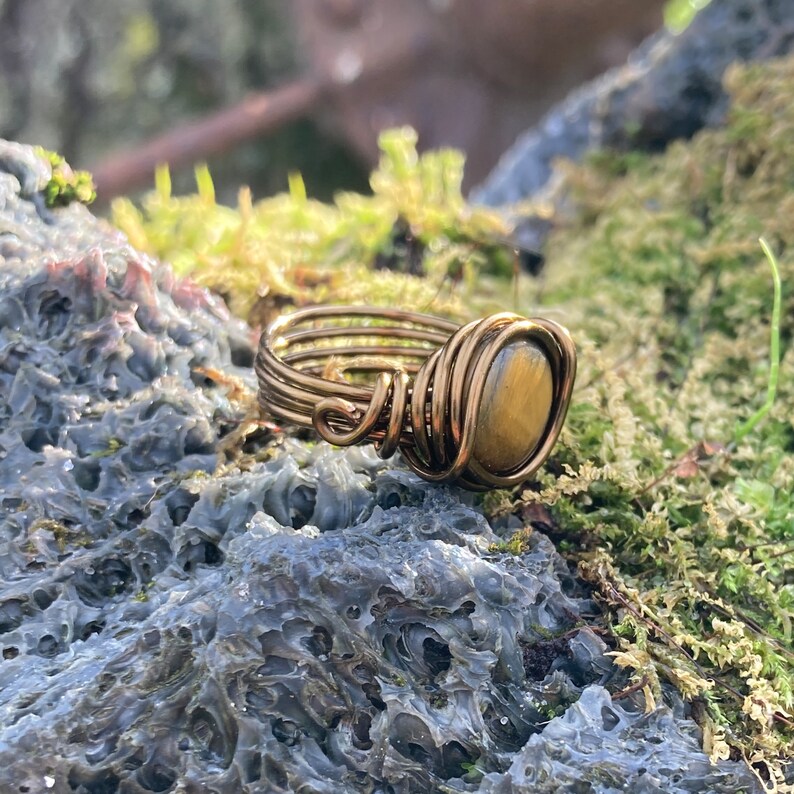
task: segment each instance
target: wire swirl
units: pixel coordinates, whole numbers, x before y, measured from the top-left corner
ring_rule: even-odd
[[[576,357],[574,345],[566,330],[552,321],[504,312],[459,327],[446,319],[407,311],[369,307],[339,306],[307,308],[277,319],[262,335],[255,366],[259,382],[259,407],[280,420],[315,429],[321,438],[339,447],[373,441],[380,456],[387,459],[399,449],[409,466],[420,476],[432,482],[454,482],[473,491],[512,485],[530,477],[549,456],[564,422],[575,377]],[[473,453],[487,377],[497,355],[506,345],[521,339],[532,341],[548,359],[552,374],[552,407],[546,426],[534,450],[529,450],[526,459],[507,471],[494,472],[486,469]]]

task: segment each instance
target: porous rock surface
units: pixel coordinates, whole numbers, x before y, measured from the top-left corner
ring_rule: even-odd
[[[80,205],[49,212],[39,199],[49,168],[24,147],[0,142],[0,770],[0,791],[99,794],[154,792],[557,792],[730,792],[754,790],[754,778],[738,763],[711,764],[699,748],[697,730],[676,700],[647,715],[630,698],[613,702],[605,687],[615,676],[600,638],[584,624],[594,610],[548,539],[536,532],[520,556],[494,550],[500,536],[458,492],[429,485],[362,448],[341,451],[288,439],[273,456],[246,468],[216,468],[218,444],[239,417],[226,395],[200,368],[215,368],[251,381],[251,332],[203,290],[175,281],[168,268],[147,258]]]

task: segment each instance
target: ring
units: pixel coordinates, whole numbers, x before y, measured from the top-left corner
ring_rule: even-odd
[[[422,478],[435,483],[455,483],[470,490],[509,487],[529,478],[549,456],[565,420],[575,377],[576,351],[568,330],[550,320],[500,313],[460,326],[450,320],[408,311],[362,306],[309,307],[278,318],[263,332],[255,364],[259,385],[259,408],[279,420],[314,429],[321,438],[339,447],[373,441],[380,457],[389,458],[399,449],[408,466]]]

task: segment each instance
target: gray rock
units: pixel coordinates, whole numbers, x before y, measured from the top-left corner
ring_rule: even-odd
[[[482,185],[471,192],[473,201],[493,206],[510,204],[541,192],[550,179],[553,161],[558,158],[580,159],[587,151],[604,148],[657,150],[676,138],[692,136],[701,127],[721,122],[728,104],[721,82],[725,70],[732,62],[762,59],[794,51],[794,4],[788,0],[713,0],[680,35],[662,31],[643,44],[624,67],[617,68],[573,93],[516,141]],[[538,219],[523,231],[522,243],[531,248],[541,245],[547,226]]]
[[[288,438],[270,458],[243,470],[228,465],[216,474],[218,443],[241,416],[220,389],[200,375],[196,367],[216,367],[253,383],[251,332],[205,291],[175,280],[167,268],[133,250],[123,237],[76,204],[48,213],[21,188],[39,179],[29,151],[0,145],[0,472],[0,791],[102,794],[142,792],[350,792],[535,791],[544,778],[562,782],[558,790],[608,792],[617,780],[633,791],[751,791],[755,780],[739,763],[708,764],[682,704],[643,716],[640,709],[612,704],[604,686],[622,682],[601,639],[584,624],[595,608],[546,537],[537,532],[519,557],[493,550],[500,537],[460,492],[431,486],[363,447],[343,451]]]
[[[693,725],[676,719],[668,707],[660,707],[647,715],[635,708],[626,708],[613,700],[603,687],[592,685],[585,689],[576,703],[562,716],[551,721],[542,733],[533,735],[515,757],[505,775],[487,774],[480,790],[483,794],[516,794],[520,792],[551,794],[562,791],[618,794],[629,791],[633,794],[688,794],[692,792],[724,792],[730,794],[746,783],[714,769],[705,757],[699,754],[699,736]]]

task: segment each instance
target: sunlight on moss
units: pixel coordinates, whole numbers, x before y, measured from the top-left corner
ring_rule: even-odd
[[[50,163],[52,170],[51,178],[43,190],[45,203],[48,208],[66,206],[74,201],[86,204],[92,203],[96,197],[95,187],[91,175],[86,171],[79,170],[75,171],[67,164],[65,158],[57,153],[37,146],[37,153]]]
[[[674,33],[679,33],[688,27],[698,12],[707,6],[712,0],[668,0],[664,10],[664,18],[666,27]]]
[[[500,241],[509,230],[501,216],[490,210],[467,207],[461,193],[463,159],[459,151],[447,150],[417,155],[415,132],[401,128],[381,135],[381,163],[371,178],[372,196],[340,193],[332,206],[308,198],[300,175],[290,176],[289,192],[254,203],[249,189],[242,189],[235,209],[216,204],[211,176],[205,167],[197,169],[197,195],[174,197],[167,169],[158,171],[155,191],[145,198],[141,210],[124,198],[113,203],[113,220],[139,248],[171,263],[178,273],[187,275],[225,295],[233,310],[257,323],[266,321],[285,306],[322,302],[397,305],[455,314],[464,314],[462,295],[451,288],[457,283],[470,284],[477,278],[479,294],[487,301],[488,289],[482,292],[482,280],[512,272],[513,257]]]

